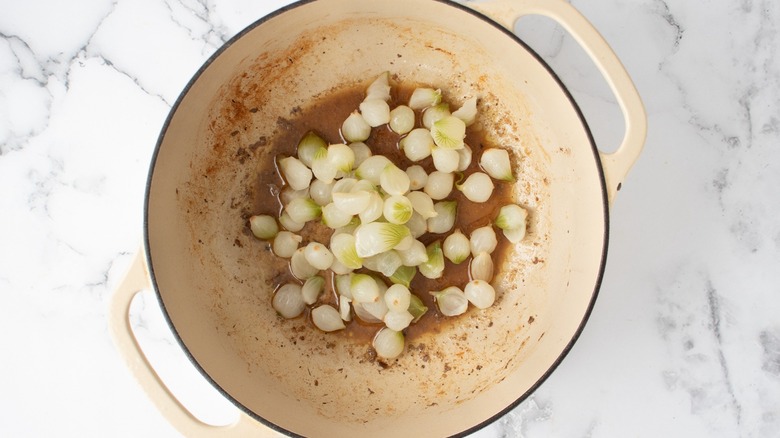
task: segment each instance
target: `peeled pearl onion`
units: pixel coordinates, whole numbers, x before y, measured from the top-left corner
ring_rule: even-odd
[[[302,314],[306,304],[303,299],[302,288],[296,284],[289,283],[280,287],[276,292],[272,300],[272,307],[282,316],[287,319],[294,318]]]
[[[463,193],[466,198],[473,202],[482,203],[487,201],[491,197],[494,187],[492,180],[487,174],[480,172],[475,172],[468,177],[465,182],[458,187]]]

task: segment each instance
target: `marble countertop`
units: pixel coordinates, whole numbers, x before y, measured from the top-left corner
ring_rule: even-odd
[[[474,434],[479,438],[571,436],[780,437],[780,117],[780,3],[768,0],[697,2],[678,0],[573,0],[573,4],[601,31],[632,75],[648,110],[649,130],[645,150],[620,191],[611,213],[610,248],[605,280],[590,321],[567,359],[533,395],[497,422]],[[220,45],[251,22],[288,2],[235,0],[147,0],[0,1],[0,349],[0,437],[178,436],[140,389],[113,346],[108,330],[108,302],[141,242],[144,187],[152,151],[168,110],[194,72]],[[600,145],[616,144],[622,136],[622,119],[613,97],[571,38],[544,20],[529,18],[518,23],[517,32],[553,66],[580,103]],[[229,423],[236,413],[192,368],[173,339],[151,291],[134,301],[131,317],[139,337],[163,378],[196,415],[212,423]]]

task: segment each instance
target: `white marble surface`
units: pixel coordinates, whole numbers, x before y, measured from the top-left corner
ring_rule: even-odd
[[[565,362],[537,392],[502,419],[473,435],[481,438],[569,436],[596,437],[773,437],[780,436],[780,72],[780,3],[775,1],[575,0],[574,5],[597,26],[618,54],[635,81],[648,110],[649,130],[645,151],[620,192],[613,209],[609,259],[604,283],[589,325]],[[143,193],[148,166],[158,132],[172,103],[198,66],[232,35],[285,1],[204,0],[0,0],[0,391],[0,437],[178,436],[134,382],[108,337],[107,304],[141,239]],[[517,29],[563,77],[584,109],[599,142],[607,149],[622,136],[622,123],[613,98],[568,36],[539,20],[523,20]],[[134,303],[133,322],[157,366],[177,394],[206,421],[228,423],[234,413],[189,366],[161,319],[155,298],[148,292]]]

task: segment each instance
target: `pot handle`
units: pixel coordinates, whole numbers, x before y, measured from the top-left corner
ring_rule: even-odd
[[[273,432],[242,412],[235,423],[224,426],[213,426],[202,422],[181,404],[167,387],[153,368],[141,348],[132,330],[129,317],[130,306],[134,296],[141,291],[152,287],[143,249],[140,249],[135,255],[131,265],[111,299],[109,313],[109,323],[111,335],[116,346],[127,365],[141,386],[161,413],[179,432],[188,437],[239,436],[257,436],[278,437]]]
[[[626,176],[638,157],[644,145],[647,131],[647,119],[645,109],[637,90],[621,62],[605,40],[587,19],[572,6],[562,0],[491,0],[484,2],[467,2],[465,5],[484,14],[513,32],[515,22],[524,15],[541,15],[552,19],[568,31],[586,52],[602,74],[618,101],[625,121],[625,134],[618,149],[611,153],[599,152],[600,158],[604,172],[610,206]]]

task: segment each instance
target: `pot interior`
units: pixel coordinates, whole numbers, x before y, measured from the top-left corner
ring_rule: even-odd
[[[600,281],[606,246],[606,202],[598,157],[577,108],[551,72],[513,36],[463,7],[436,1],[324,0],[296,5],[262,20],[230,43],[202,69],[177,102],[158,145],[148,186],[146,228],[147,248],[153,279],[168,320],[198,368],[232,400],[261,422],[302,436],[443,436],[473,430],[519,402],[545,378],[569,348],[587,317]],[[397,82],[425,83],[444,90],[446,98],[458,105],[468,96],[479,96],[479,117],[488,119],[488,134],[509,151],[517,164],[514,199],[529,210],[528,236],[510,251],[494,282],[499,297],[494,307],[484,311],[474,309],[428,333],[408,340],[404,355],[388,363],[375,360],[367,343],[317,331],[303,319],[282,320],[270,306],[279,260],[247,231],[247,216],[254,214],[258,173],[275,156],[269,145],[296,112],[339,90],[369,81],[388,70]]]

